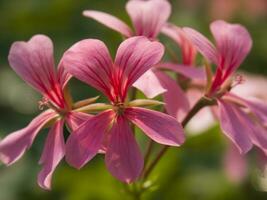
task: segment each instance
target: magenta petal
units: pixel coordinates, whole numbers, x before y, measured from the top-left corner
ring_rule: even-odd
[[[167,69],[168,69],[183,75],[191,79],[195,79],[204,80],[206,79],[206,76],[204,68],[188,66],[186,65],[170,63],[161,63],[157,65],[158,68]]]
[[[164,87],[163,87],[158,78],[153,71],[154,70],[149,70],[143,74],[133,85],[135,87],[144,93],[146,97],[151,98],[153,98],[167,91],[166,90]]]
[[[51,189],[51,185],[52,175],[56,167],[64,156],[65,152],[65,145],[63,131],[64,120],[58,120],[51,128],[47,137],[41,158],[38,164],[42,164],[42,169],[38,175],[38,185],[44,189]]]
[[[219,110],[219,117],[221,128],[223,132],[237,147],[242,154],[246,153],[252,148],[252,144],[250,140],[251,130],[246,124],[243,118],[240,118],[238,110],[235,106],[220,100],[219,102],[218,100]]]
[[[185,33],[181,28],[176,26],[172,24],[166,24],[161,30],[162,33],[169,37],[176,42],[179,46],[181,50],[182,58],[182,63],[189,66],[193,65],[196,59],[196,56],[197,52],[195,47],[191,41],[187,38]]]
[[[145,36],[149,38],[156,38],[162,27],[165,24],[169,17],[171,13],[171,6],[169,2],[165,0],[151,0],[147,1],[139,0],[132,0],[127,2],[126,9],[129,15],[130,16],[136,32],[136,35],[141,35]]]
[[[123,80],[127,82],[123,84],[126,88],[130,86],[142,75],[154,65],[158,63],[162,57],[164,52],[164,46],[160,43],[155,41],[151,41],[145,37],[140,36],[138,37],[133,37],[128,39],[121,43],[117,51],[115,61],[115,65],[118,69],[120,82]]]
[[[109,96],[111,86],[110,85],[110,79],[112,76],[112,72],[113,66],[111,57],[107,48],[105,44],[99,40],[93,39],[85,39],[75,44],[65,52],[61,61],[65,67],[68,72],[73,75],[77,78],[96,88],[104,93]]]
[[[180,30],[182,31],[182,29],[181,28],[169,23],[167,23],[162,27],[161,32],[162,33],[170,38],[174,41],[179,45],[181,44]]]
[[[246,105],[251,111],[260,121],[262,124],[263,125],[267,127],[267,106],[266,102],[261,101],[257,99],[252,99],[254,100],[244,100]]]
[[[196,47],[201,54],[207,59],[212,62],[216,64],[218,63],[218,55],[217,51],[212,43],[204,36],[200,33],[193,29],[189,28],[183,28],[183,29],[187,36],[192,42]]]
[[[156,111],[146,109],[137,107],[134,107],[130,108],[126,108],[125,113],[126,117],[139,127],[139,128],[143,130],[146,135],[148,136],[153,140],[161,144],[173,146],[180,146],[184,141],[185,140],[184,131],[180,123],[174,118],[166,114]]]
[[[118,32],[127,37],[131,37],[132,36],[132,32],[128,25],[116,17],[113,16],[109,14],[103,12],[90,10],[83,11],[83,13],[85,17],[91,18],[108,27]]]
[[[249,52],[252,46],[252,40],[249,33],[248,32],[244,27],[238,24],[230,24],[226,22],[221,20],[218,20],[211,23],[210,28],[213,35],[216,41],[218,53],[219,53],[221,58],[220,63],[221,67],[231,68],[230,71],[234,71],[243,61]]]
[[[264,151],[266,151],[267,147],[267,138],[266,129],[260,125],[262,125],[263,124],[254,123],[252,120],[254,119],[250,119],[245,111],[239,110],[239,112],[237,112],[239,119],[240,119],[244,120],[242,121],[245,125],[243,126],[247,127],[248,132],[249,130],[250,135],[249,135],[252,142],[254,144],[260,148]]]
[[[59,62],[61,63],[59,63],[57,72],[58,78],[58,83],[60,84],[61,88],[64,88],[67,84],[68,82],[71,78],[72,77],[71,74],[69,74],[64,66],[62,61]]]
[[[92,117],[94,116],[86,113],[85,113],[73,111],[72,111],[68,113],[65,119],[66,119],[67,123],[69,127],[72,131],[76,130],[81,124],[88,120]]]
[[[85,122],[69,136],[66,146],[66,161],[72,166],[79,169],[82,167],[95,156],[101,147],[107,130],[110,124],[114,114],[112,110],[108,110],[97,115],[93,117]]]
[[[24,80],[36,89],[42,93],[47,93],[53,86],[56,80],[56,75],[54,67],[53,49],[53,45],[51,40],[47,36],[41,35],[36,35],[27,42],[16,42],[12,44],[9,54],[8,59],[11,66],[16,73]]]
[[[106,151],[105,161],[109,171],[111,172],[111,174],[120,180],[127,183],[133,182],[135,180],[139,177],[142,171],[144,163],[142,155],[140,151],[137,143],[129,126],[129,122],[122,117],[118,117],[116,123],[115,121],[109,133],[110,137],[109,144]]]
[[[44,125],[56,115],[53,111],[47,111],[42,113],[34,119],[31,122],[28,126],[20,130],[14,132],[10,134],[0,141],[0,160],[7,165],[10,165],[17,161],[32,144],[37,134]]]
[[[186,96],[184,92],[177,83],[177,82],[167,75],[162,72],[158,71],[156,74],[164,88],[168,89],[167,90],[163,95],[164,100],[166,109],[168,114],[169,114],[177,119],[183,119],[187,112],[189,111],[190,107],[189,101]]]

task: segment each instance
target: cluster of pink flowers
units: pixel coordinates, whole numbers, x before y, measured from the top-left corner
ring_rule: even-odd
[[[30,85],[44,96],[39,103],[41,108],[46,107],[48,109],[40,114],[25,128],[10,134],[0,141],[0,160],[7,165],[11,165],[19,159],[32,144],[39,131],[45,128],[50,128],[44,147],[40,162],[42,169],[38,176],[38,184],[45,189],[51,189],[52,174],[61,160],[65,157],[68,164],[78,169],[82,167],[98,153],[104,153],[106,166],[112,175],[123,182],[130,183],[138,179],[144,170],[144,160],[135,137],[132,127],[137,126],[152,140],[160,144],[170,146],[181,146],[185,140],[185,134],[183,128],[200,102],[202,107],[209,106],[220,123],[223,133],[234,143],[241,153],[247,153],[254,145],[267,154],[267,104],[256,98],[250,99],[244,98],[231,91],[234,86],[241,83],[242,78],[238,76],[233,80],[234,74],[251,49],[252,41],[248,32],[243,26],[222,21],[212,21],[210,28],[216,42],[215,46],[204,36],[192,28],[182,28],[167,22],[171,12],[170,3],[166,0],[131,0],[126,4],[126,9],[132,21],[133,29],[118,18],[102,12],[89,10],[82,13],[87,17],[92,18],[121,34],[126,38],[119,46],[114,61],[103,41],[95,39],[85,39],[76,43],[66,51],[62,57],[56,71],[54,65],[52,41],[45,35],[36,35],[27,42],[15,42],[11,47],[8,59],[11,66],[16,73]],[[67,85],[72,76],[95,88],[105,95],[110,104],[96,102],[97,98],[92,98],[74,103]],[[162,59],[164,52],[164,45],[160,43],[157,37],[161,33],[170,38],[177,44],[181,51],[181,60],[170,61]],[[147,108],[154,105],[161,105],[159,101],[149,99],[162,95],[164,103],[164,113]],[[138,99],[131,97],[128,93],[135,90],[132,86],[143,92],[148,99]],[[205,62],[205,68],[201,64],[197,65],[196,58],[198,52],[203,55]],[[64,123],[70,132],[65,142],[63,134]],[[201,98],[197,101],[196,96]],[[214,74],[212,68],[216,69]]]

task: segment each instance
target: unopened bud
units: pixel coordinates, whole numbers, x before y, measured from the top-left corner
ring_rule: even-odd
[[[105,110],[112,109],[112,105],[103,103],[94,103],[96,104],[91,104],[75,109],[75,111],[82,112],[90,113],[99,112]]]
[[[80,108],[86,106],[95,102],[99,97],[100,96],[95,96],[97,97],[90,98],[76,102],[73,107],[74,107],[74,109]]]
[[[127,105],[134,107],[149,107],[153,106],[164,105],[164,103],[160,101],[147,99],[136,99],[138,100],[134,100],[128,103],[130,104]]]

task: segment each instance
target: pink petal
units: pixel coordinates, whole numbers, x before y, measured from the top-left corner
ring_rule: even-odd
[[[68,72],[73,75],[77,78],[101,91],[108,96],[110,95],[111,86],[110,83],[110,79],[112,75],[112,71],[113,67],[112,60],[108,50],[105,44],[99,40],[93,39],[85,39],[75,44],[69,49],[65,53],[62,59],[63,64]]]
[[[251,149],[252,145],[252,144],[250,140],[251,130],[248,126],[247,128],[244,118],[240,118],[240,115],[237,108],[234,106],[230,104],[220,100],[219,102],[218,100],[219,110],[219,117],[220,123],[222,130],[227,137],[234,143],[242,154],[246,153]]]
[[[267,103],[257,99],[252,99],[254,100],[244,100],[246,105],[251,111],[260,121],[261,124],[267,127]]]
[[[257,119],[262,125],[267,127],[267,103],[264,101],[260,100],[257,98],[251,98],[248,100],[234,94],[231,89],[231,93],[228,93],[224,95],[224,98],[229,98],[233,101],[241,104],[250,110],[250,111]]]
[[[245,125],[243,126],[247,127],[248,132],[249,130],[249,135],[252,142],[254,144],[263,150],[263,151],[267,149],[267,137],[266,130],[265,128],[260,125],[262,124],[254,123],[248,116],[248,114],[241,110],[240,109],[237,113],[240,120],[241,118],[243,122]]]
[[[42,93],[46,94],[53,86],[56,80],[56,75],[54,67],[53,48],[53,44],[51,40],[47,36],[41,35],[36,35],[27,42],[16,42],[12,44],[9,54],[8,59],[10,64],[13,69],[19,76],[36,89]]]
[[[73,111],[69,112],[66,116],[66,118],[65,118],[69,127],[72,131],[76,130],[81,124],[88,120],[92,117],[94,116],[86,113],[85,113]]]
[[[17,161],[17,160],[21,158],[24,153],[32,144],[37,134],[44,125],[56,115],[53,111],[49,110],[49,111],[44,112],[31,121],[31,123],[26,127],[20,130],[14,132],[10,134],[0,141],[0,160],[7,165],[10,165]]]
[[[217,45],[217,49],[220,56],[220,58],[219,62],[221,68],[228,68],[229,72],[226,73],[228,74],[235,70],[243,61],[249,52],[252,46],[252,40],[247,30],[242,26],[238,24],[230,24],[226,22],[221,20],[218,20],[211,23],[210,28],[213,35],[216,41]]]
[[[109,145],[108,145],[105,158],[106,164],[111,174],[120,180],[127,183],[133,182],[135,180],[139,177],[142,171],[144,163],[143,158],[137,143],[129,126],[129,122],[122,117],[118,117],[116,123],[115,121],[109,133],[110,135]]]
[[[205,80],[206,78],[206,76],[204,68],[188,66],[186,65],[170,63],[161,63],[156,66],[159,67],[157,68],[168,69],[183,75],[191,79],[196,79]]]
[[[108,27],[118,32],[127,37],[131,37],[132,36],[132,32],[128,25],[116,17],[113,16],[109,14],[103,12],[90,10],[83,11],[83,13],[85,17],[91,18]]]
[[[62,61],[61,63],[60,61],[58,68],[57,75],[58,73],[58,81],[60,84],[62,89],[63,88],[67,85],[68,82],[71,78],[72,77],[71,74],[68,73],[65,68]]]
[[[61,160],[64,156],[65,152],[65,145],[63,131],[64,120],[58,120],[51,128],[47,137],[46,140],[42,155],[40,159],[39,164],[43,165],[42,169],[38,175],[38,185],[44,189],[51,189],[51,185],[52,175],[55,169]]]
[[[153,140],[161,144],[173,146],[179,146],[183,143],[185,139],[184,135],[184,131],[180,123],[174,118],[166,114],[156,111],[145,109],[143,108],[133,107],[131,108],[127,108],[125,111],[125,116],[135,124],[141,129],[143,130],[145,134],[151,138]]]
[[[163,93],[164,103],[165,101],[165,107],[167,111],[167,113],[176,118],[177,119],[183,119],[185,115],[186,115],[190,108],[189,102],[186,96],[186,95],[177,83],[177,82],[167,75],[162,72],[159,71],[156,73],[163,87],[167,89],[167,92]]]
[[[149,70],[143,74],[133,85],[135,87],[141,91],[149,98],[153,98],[165,92],[166,92],[166,90],[161,84],[158,78],[153,71],[154,70]]]
[[[109,110],[97,115],[93,117],[85,122],[69,136],[66,146],[66,161],[72,166],[79,169],[82,167],[95,156],[101,147],[103,141],[107,130],[109,126],[114,115],[113,111]]]
[[[182,63],[185,65],[193,65],[196,59],[196,56],[197,52],[195,47],[191,41],[186,37],[186,33],[179,27],[176,26],[172,24],[166,24],[161,30],[162,33],[169,37],[177,43],[180,47],[182,55]]]
[[[147,1],[139,0],[132,0],[127,2],[126,9],[130,17],[135,28],[136,34],[137,35],[141,35],[145,36],[149,38],[156,38],[162,27],[165,24],[169,17],[171,13],[171,6],[169,2],[165,0],[151,0]]]
[[[161,32],[162,33],[170,38],[178,44],[180,45],[181,43],[181,38],[179,33],[181,33],[177,30],[181,30],[181,28],[169,23],[167,23],[162,27]]]
[[[193,29],[189,28],[183,28],[184,32],[185,30],[186,35],[192,42],[196,47],[199,52],[207,59],[212,62],[216,64],[218,63],[218,57],[217,59],[218,54],[215,48],[211,42],[204,36],[200,33]]]
[[[126,93],[127,89],[141,76],[149,69],[159,62],[162,57],[164,52],[164,46],[160,43],[155,41],[151,41],[144,37],[141,36],[137,37],[133,37],[128,39],[121,43],[117,51],[115,62],[115,66],[117,67],[119,75],[118,80],[121,82],[124,80],[124,83],[119,83],[123,86],[122,93]]]

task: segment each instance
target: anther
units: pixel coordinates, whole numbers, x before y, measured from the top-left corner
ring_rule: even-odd
[[[45,97],[42,97],[42,100],[38,101],[38,106],[39,110],[42,110],[46,107],[48,107],[49,100]]]

